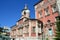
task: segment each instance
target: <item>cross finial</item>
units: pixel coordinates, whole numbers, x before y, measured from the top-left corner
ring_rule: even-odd
[[[25,9],[28,9],[27,4],[25,4]]]

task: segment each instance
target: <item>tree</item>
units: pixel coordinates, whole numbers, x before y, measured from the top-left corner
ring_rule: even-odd
[[[3,29],[4,28],[0,27],[0,34],[3,33]]]
[[[56,34],[56,40],[60,40],[60,17],[55,18],[57,19],[56,26],[57,24],[57,31],[56,29],[57,33],[56,31],[57,36]]]

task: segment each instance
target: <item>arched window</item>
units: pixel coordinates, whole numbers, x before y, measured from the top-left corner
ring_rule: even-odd
[[[52,28],[49,28],[48,31],[49,35],[52,36],[53,34]]]
[[[50,26],[50,22],[52,21],[48,20],[47,22]]]

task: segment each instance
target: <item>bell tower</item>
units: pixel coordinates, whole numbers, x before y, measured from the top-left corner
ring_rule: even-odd
[[[21,19],[24,18],[29,18],[30,10],[29,10],[27,5],[25,5],[24,9],[22,11],[22,15]]]

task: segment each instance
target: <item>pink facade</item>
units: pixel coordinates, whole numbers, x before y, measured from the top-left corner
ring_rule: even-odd
[[[44,25],[43,28],[44,26],[43,30],[44,30],[45,37],[52,37],[50,36],[54,37],[56,34],[55,35],[56,31],[56,22],[55,24],[56,20],[56,17],[59,16],[58,8],[56,4],[56,0],[44,0],[40,2],[35,5],[35,18],[42,21]],[[53,30],[52,31],[52,33],[51,34],[53,35],[50,35],[49,33],[49,29]],[[49,36],[46,36],[46,34],[47,32],[48,34],[47,35]],[[48,38],[51,40],[53,39]]]

